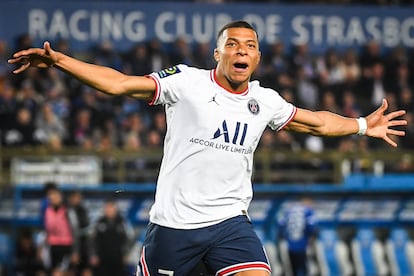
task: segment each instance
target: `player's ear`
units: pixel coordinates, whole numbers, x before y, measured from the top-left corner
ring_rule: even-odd
[[[219,62],[220,60],[220,54],[218,49],[216,47],[214,50],[214,58],[216,62]]]
[[[258,56],[256,64],[260,64],[259,63],[261,59],[261,53],[259,50],[258,55]]]

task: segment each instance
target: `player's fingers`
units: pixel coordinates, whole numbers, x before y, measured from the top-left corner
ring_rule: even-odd
[[[24,50],[17,52],[13,54],[13,58],[17,58],[25,56],[27,56],[33,53],[34,49],[27,49],[29,50]]]
[[[381,106],[376,110],[379,111],[383,113],[387,110],[388,106],[388,103],[386,99],[383,99],[382,102]]]
[[[397,147],[397,144],[391,139],[387,136],[386,135],[383,139],[389,144],[393,147]]]
[[[407,125],[407,121],[405,120],[392,120],[391,122],[390,120],[388,126],[402,126]]]
[[[387,131],[387,134],[390,134],[398,136],[405,136],[405,131],[390,129]]]
[[[39,48],[32,48],[30,49],[24,50],[17,52],[13,54],[13,58],[17,58],[27,56],[33,55],[37,55],[41,56],[44,55],[44,50]]]
[[[9,64],[12,64],[20,62],[21,58],[12,58],[7,61]]]
[[[14,53],[12,57],[14,58],[18,58],[25,55],[24,52],[26,51],[24,50],[20,51],[19,51],[15,53]]]
[[[26,70],[30,65],[30,63],[25,63],[27,64],[24,64],[17,69],[12,72],[15,74],[17,74],[22,72]]]
[[[50,44],[50,42],[49,41],[45,41],[43,46],[44,50],[45,48],[46,54],[50,55],[50,54],[52,50]]]
[[[399,110],[397,111],[392,112],[388,114],[387,113],[387,117],[390,121],[391,120],[395,118],[399,117],[407,113],[406,112],[405,110]]]

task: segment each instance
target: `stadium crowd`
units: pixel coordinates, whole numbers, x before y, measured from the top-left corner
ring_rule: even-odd
[[[22,75],[12,75],[12,68],[7,62],[11,52],[33,46],[29,35],[21,35],[16,41],[16,45],[7,45],[5,41],[0,41],[0,128],[2,146],[13,147],[42,145],[56,151],[64,147],[77,147],[87,150],[103,150],[113,148],[132,150],[161,147],[166,129],[164,110],[159,107],[151,107],[146,104],[127,97],[109,97],[81,84],[76,80],[56,70],[46,70],[30,69]],[[306,44],[287,46],[282,42],[262,46],[262,61],[253,77],[264,85],[275,89],[285,98],[298,106],[316,110],[328,110],[347,116],[356,117],[368,114],[380,105],[382,98],[387,98],[390,110],[407,109],[405,119],[409,122],[406,131],[406,136],[398,139],[399,147],[403,149],[414,149],[414,127],[412,123],[414,108],[413,88],[414,80],[414,58],[410,49],[399,47],[385,50],[373,40],[360,49],[350,48],[345,50],[329,49],[321,54],[312,53]],[[215,68],[210,44],[191,45],[180,37],[171,45],[164,45],[155,39],[136,45],[126,52],[116,51],[108,41],[83,52],[72,52],[68,42],[63,40],[51,44],[55,49],[94,63],[109,66],[129,74],[144,75],[180,63],[205,68]],[[322,138],[284,132],[274,133],[267,129],[261,141],[260,147],[275,148],[282,146],[294,149],[306,149],[317,152],[327,149],[337,149],[345,151],[388,148],[383,141],[361,137]]]

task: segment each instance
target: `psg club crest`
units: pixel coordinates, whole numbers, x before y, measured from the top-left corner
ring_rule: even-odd
[[[251,113],[257,115],[259,113],[260,109],[258,104],[256,100],[254,99],[250,99],[248,103],[248,108]]]

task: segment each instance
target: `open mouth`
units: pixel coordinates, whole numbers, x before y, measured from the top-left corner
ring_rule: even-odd
[[[236,63],[233,65],[237,72],[238,71],[244,71],[248,68],[248,64],[246,63]]]

